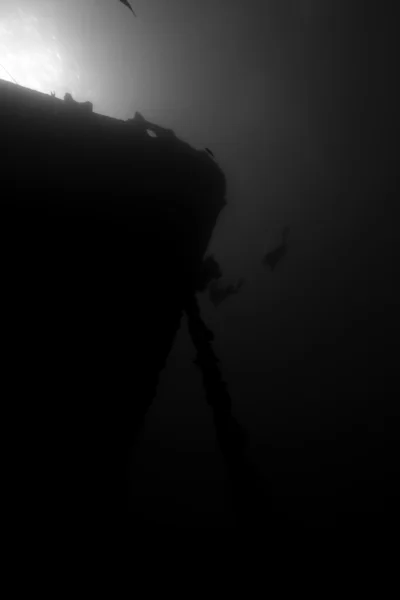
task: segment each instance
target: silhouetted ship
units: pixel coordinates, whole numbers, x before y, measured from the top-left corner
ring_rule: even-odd
[[[210,300],[215,307],[217,307],[225,300],[230,296],[238,293],[242,287],[244,283],[244,278],[240,278],[236,284],[230,284],[224,287],[220,287],[219,283],[215,280],[211,281],[208,289],[209,291],[209,296]]]
[[[0,80],[0,154],[1,176],[0,199],[2,311],[2,414],[6,455],[1,479],[10,499],[5,510],[18,543],[30,538],[49,546],[58,558],[61,551],[79,560],[100,560],[106,551],[117,559],[138,545],[138,535],[150,536],[153,526],[158,532],[157,511],[144,515],[135,483],[135,445],[184,313],[196,354],[194,362],[201,371],[205,397],[211,411],[218,445],[225,461],[228,488],[234,511],[233,523],[254,530],[266,519],[270,530],[269,505],[258,476],[245,451],[248,436],[233,415],[232,402],[212,344],[214,336],[201,317],[196,292],[205,291],[213,279],[221,279],[222,271],[213,256],[204,258],[217,219],[226,202],[226,179],[213,157],[179,140],[173,132],[148,121],[139,112],[126,122],[96,114],[90,102],[76,102],[69,94],[62,100]],[[233,290],[228,287],[228,295],[242,287],[242,279]]]
[[[121,517],[128,462],[127,448],[132,448],[156,390],[159,374],[164,367],[184,310],[193,316],[192,335],[203,326],[192,301],[206,251],[218,216],[226,202],[226,183],[224,174],[210,155],[179,140],[174,133],[146,120],[140,113],[126,122],[97,114],[90,103],[78,103],[68,94],[64,100],[0,80],[1,185],[2,297],[2,391],[3,423],[7,423],[12,469],[25,473],[24,489],[40,490],[40,498],[30,500],[34,511],[46,506],[46,520],[56,519],[57,527],[71,527],[102,523],[103,530]],[[195,343],[209,352],[207,343],[200,335]],[[25,469],[24,463],[33,460],[36,468]],[[20,492],[21,512],[25,509]]]

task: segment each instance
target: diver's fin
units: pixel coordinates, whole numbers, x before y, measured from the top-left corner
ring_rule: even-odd
[[[131,11],[136,18],[138,16],[136,15],[128,1],[129,0],[119,0],[121,3],[131,10]]]

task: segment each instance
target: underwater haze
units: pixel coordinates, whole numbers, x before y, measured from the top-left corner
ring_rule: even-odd
[[[395,81],[397,45],[394,15],[383,5],[357,7],[351,2],[327,0],[130,0],[137,19],[119,0],[20,0],[0,2],[0,76],[60,97],[68,90],[78,101],[93,101],[95,111],[120,119],[132,118],[136,110],[198,148],[209,148],[227,176],[228,204],[220,217],[209,250],[220,263],[226,285],[245,279],[240,291],[214,307],[207,293],[199,294],[203,317],[215,334],[214,347],[231,394],[236,418],[250,431],[252,459],[291,518],[309,526],[328,527],[367,516],[380,522],[384,502],[390,495],[390,477],[384,482],[382,472],[394,473],[394,461],[382,440],[395,440],[391,417],[398,383],[394,373],[398,365],[397,264],[398,211],[396,206],[398,163],[395,140],[398,102]],[[143,495],[143,508],[154,521],[183,527],[225,519],[224,464],[218,450],[200,373],[192,362],[195,356],[184,319],[148,417],[137,454],[137,475]],[[262,259],[281,245],[284,227],[289,227],[284,254],[272,271]]]

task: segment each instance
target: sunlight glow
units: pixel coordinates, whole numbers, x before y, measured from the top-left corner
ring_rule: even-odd
[[[58,41],[54,32],[48,33],[35,15],[26,13],[19,8],[17,11],[0,20],[0,78],[9,81],[15,81],[22,86],[48,94],[55,90],[57,97],[63,97],[66,92],[70,92],[74,97],[82,95],[80,71],[79,66],[69,57],[66,48]]]

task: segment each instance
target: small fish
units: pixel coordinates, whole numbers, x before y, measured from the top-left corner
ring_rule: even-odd
[[[121,3],[131,10],[131,11],[136,18],[138,16],[136,15],[128,1],[129,0],[119,0]]]
[[[213,157],[214,157],[214,155],[212,151],[208,148],[206,146],[205,150]]]
[[[285,227],[282,233],[282,243],[276,248],[265,255],[262,261],[263,266],[269,266],[272,272],[280,260],[286,255],[287,251],[287,238],[289,231],[290,227]]]

